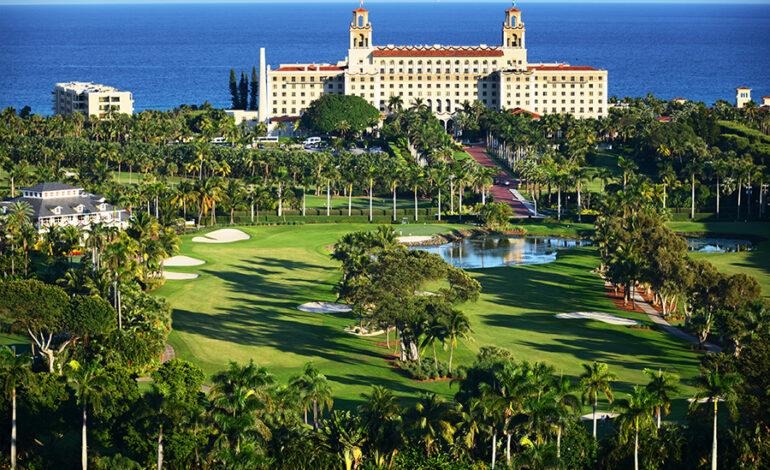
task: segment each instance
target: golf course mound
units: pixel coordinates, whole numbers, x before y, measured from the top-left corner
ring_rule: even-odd
[[[179,256],[174,256],[169,258],[164,262],[164,266],[169,267],[182,267],[195,266],[202,265],[206,263],[205,261],[190,257],[181,255]]]
[[[169,272],[164,272],[164,277],[168,280],[189,280],[194,279],[200,276],[197,274],[187,273]]]
[[[598,312],[575,312],[573,313],[564,313],[555,315],[556,318],[565,319],[580,319],[597,320],[606,323],[615,325],[632,326],[642,325],[637,321],[618,317],[610,314]]]
[[[346,304],[331,302],[308,302],[297,307],[298,310],[310,313],[344,313],[352,311],[352,306]]]
[[[228,243],[246,240],[250,239],[250,236],[242,231],[237,229],[221,229],[213,231],[202,236],[194,237],[191,241],[201,243]]]

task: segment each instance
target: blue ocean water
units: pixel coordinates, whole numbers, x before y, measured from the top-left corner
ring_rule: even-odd
[[[183,103],[200,103],[207,100],[217,107],[229,106],[228,77],[230,68],[249,70],[258,63],[259,47],[266,47],[270,64],[301,62],[335,62],[346,57],[351,10],[358,7],[358,1],[347,3],[281,4],[168,4],[116,5],[0,6],[0,107],[30,105],[36,113],[49,114],[53,83],[74,80],[104,83],[133,91],[136,109],[168,109]],[[555,61],[606,68],[609,72],[610,95],[641,96],[651,92],[663,98],[684,97],[711,103],[720,98],[733,100],[735,86],[752,86],[756,98],[770,93],[770,5],[694,4],[529,3],[522,1],[516,6],[523,11],[530,61]],[[511,2],[487,3],[368,3],[375,44],[450,44],[454,45],[499,44],[504,13]]]

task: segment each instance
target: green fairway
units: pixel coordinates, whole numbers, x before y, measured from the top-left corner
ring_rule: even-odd
[[[174,310],[171,342],[179,357],[193,361],[210,374],[224,367],[228,361],[246,362],[250,359],[269,368],[282,381],[300,372],[304,363],[311,360],[330,378],[335,394],[335,406],[351,407],[372,384],[384,385],[401,395],[414,395],[419,390],[432,390],[448,396],[456,391],[446,382],[418,383],[404,378],[383,360],[387,348],[373,344],[385,338],[360,338],[344,333],[343,328],[356,322],[350,315],[312,314],[298,311],[295,306],[310,301],[336,300],[331,288],[341,276],[326,248],[347,232],[375,228],[371,225],[312,225],[289,227],[257,227],[243,228],[252,236],[251,240],[221,245],[199,244],[183,237],[182,254],[208,261],[202,266],[169,270],[199,273],[201,277],[191,281],[168,281],[156,294],[167,298]],[[599,262],[593,247],[562,251],[557,262],[538,266],[496,268],[471,272],[483,285],[479,302],[462,306],[469,316],[475,331],[473,344],[461,343],[455,353],[455,365],[469,364],[480,346],[494,345],[510,349],[518,360],[546,361],[565,374],[579,374],[581,362],[606,361],[619,377],[618,392],[628,392],[634,384],[647,383],[642,371],[645,367],[668,369],[688,379],[697,373],[698,353],[687,350],[685,344],[662,332],[638,330],[592,321],[555,319],[556,312],[601,311],[642,320],[644,316],[618,311],[603,293],[603,282],[590,272]],[[405,234],[426,234],[452,230],[454,226],[404,225],[396,228]],[[443,361],[448,359],[448,352],[438,351]]]

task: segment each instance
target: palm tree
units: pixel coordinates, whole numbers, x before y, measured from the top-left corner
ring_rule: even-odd
[[[576,187],[577,197],[578,222],[582,222],[582,209],[581,190],[583,183],[587,177],[587,170],[576,165],[571,170],[570,175]]]
[[[11,420],[11,448],[10,452],[11,464],[11,469],[16,469],[17,441],[16,416],[17,416],[16,399],[16,389],[27,384],[31,376],[31,372],[29,368],[30,358],[26,355],[16,355],[14,350],[8,347],[2,347],[0,350],[0,383],[4,396],[10,400],[12,409]]]
[[[670,395],[679,393],[679,389],[677,386],[679,379],[678,375],[665,373],[661,370],[656,371],[649,369],[644,369],[644,373],[649,377],[650,381],[646,387],[652,398],[656,403],[656,414],[657,428],[660,429],[661,425],[661,411],[668,415],[671,403]]]
[[[418,167],[413,167],[407,174],[407,183],[409,187],[413,189],[414,197],[414,219],[416,223],[418,220],[418,200],[417,198],[418,190],[422,188],[424,184],[424,176],[422,170]]]
[[[305,364],[303,375],[295,377],[290,382],[299,389],[301,396],[306,397],[308,403],[312,402],[313,408],[313,422],[314,430],[318,431],[319,427],[319,407],[322,413],[324,406],[331,411],[333,403],[331,388],[325,376],[310,362]]]
[[[376,451],[375,463],[380,467],[384,466],[384,457],[386,453],[390,453],[392,458],[395,454],[397,447],[394,441],[398,439],[397,435],[399,430],[396,425],[400,419],[401,409],[393,392],[381,386],[374,385],[371,390],[371,394],[361,394],[365,404],[359,405],[358,411],[370,440]]]
[[[269,398],[266,393],[266,386],[272,384],[274,379],[264,367],[257,367],[251,360],[248,365],[242,366],[232,362],[226,370],[215,375],[212,380],[213,384],[210,395],[211,408],[209,412],[216,428],[220,434],[220,445],[225,446],[237,455],[241,452],[241,446],[259,439],[266,440],[270,438],[271,434],[270,430],[263,420],[266,410],[266,402]]]
[[[454,405],[446,401],[434,393],[420,394],[418,401],[413,408],[409,409],[407,413],[407,418],[410,424],[409,427],[415,431],[419,441],[424,443],[427,457],[429,457],[436,441],[441,438],[450,443],[453,441],[453,436],[456,430],[454,424],[454,416],[456,412]]]
[[[401,181],[405,176],[403,168],[399,165],[392,168],[387,174],[388,181],[390,190],[392,191],[393,207],[393,215],[392,220],[395,222],[397,218],[397,207],[396,196],[397,190],[400,185]]]
[[[653,417],[653,409],[655,408],[657,401],[649,392],[646,388],[635,386],[634,390],[629,399],[620,400],[619,407],[620,413],[619,420],[620,432],[623,440],[627,441],[628,435],[633,429],[634,435],[634,470],[639,470],[638,456],[639,442],[639,434],[640,430],[650,429],[654,433],[656,432],[655,421]]]
[[[577,390],[568,377],[562,376],[554,380],[553,391],[555,395],[555,405],[556,411],[555,416],[557,424],[557,458],[561,458],[561,438],[563,427],[567,420],[573,420],[576,412],[580,410],[580,401],[573,393]]]
[[[400,112],[403,107],[403,98],[399,95],[394,95],[389,97],[387,106],[390,113],[396,112]]]
[[[453,359],[453,351],[457,344],[457,338],[471,340],[469,334],[473,332],[468,317],[461,311],[456,309],[452,309],[445,326],[449,340],[450,348],[450,355],[448,367],[449,373],[451,376]]]
[[[93,409],[98,411],[104,405],[106,394],[110,385],[104,370],[98,363],[93,362],[82,365],[78,362],[73,360],[68,365],[68,379],[73,384],[76,400],[82,411],[81,454],[81,464],[83,470],[87,470],[87,408],[89,403]]]
[[[617,165],[621,169],[623,176],[623,191],[627,190],[626,189],[628,178],[631,175],[638,169],[638,165],[630,158],[624,158],[623,156],[619,156]]]
[[[731,412],[735,411],[735,402],[737,386],[741,383],[742,379],[737,373],[730,373],[721,375],[718,369],[708,371],[704,374],[699,376],[694,379],[695,386],[699,389],[696,393],[691,404],[691,408],[697,408],[702,401],[713,403],[713,433],[711,466],[712,470],[717,470],[717,420],[718,402],[722,401],[726,402]]]
[[[582,398],[584,403],[591,401],[593,408],[593,436],[596,440],[597,432],[597,419],[596,415],[599,395],[602,394],[612,403],[613,397],[611,386],[611,382],[616,379],[616,374],[609,372],[607,364],[595,362],[591,365],[584,363],[582,365],[584,371],[580,378],[580,383],[583,390]]]

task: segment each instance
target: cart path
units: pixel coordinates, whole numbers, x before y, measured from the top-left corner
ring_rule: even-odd
[[[490,192],[494,197],[494,202],[504,202],[509,204],[513,211],[516,217],[530,217],[531,213],[524,204],[517,199],[511,191],[509,187],[502,184],[495,184],[490,188]],[[490,156],[486,154],[484,146],[471,146],[463,149],[472,156],[477,163],[484,167],[498,169],[498,175],[494,178],[499,181],[507,179],[513,183],[514,178],[491,158]]]

